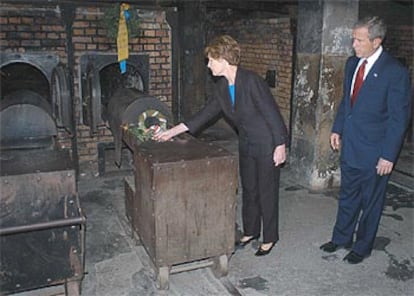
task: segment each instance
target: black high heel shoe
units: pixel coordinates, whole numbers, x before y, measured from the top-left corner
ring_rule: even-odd
[[[271,247],[267,250],[263,250],[261,245],[257,251],[256,250],[255,256],[264,256],[270,253],[275,244],[276,243],[272,243]]]
[[[260,237],[258,236],[252,236],[252,237],[245,241],[240,241],[240,240],[236,242],[236,247],[244,248],[242,247],[244,247],[254,240],[256,240]]]

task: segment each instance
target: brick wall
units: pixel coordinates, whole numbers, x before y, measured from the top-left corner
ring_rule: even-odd
[[[384,42],[384,46],[392,55],[401,60],[410,71],[412,80],[414,83],[414,26],[400,25],[395,25],[390,27],[389,25],[386,39]]]
[[[392,55],[401,60],[409,70],[411,76],[412,88],[412,106],[411,110],[412,114],[407,133],[406,140],[409,143],[414,143],[414,26],[402,25],[395,25],[390,27],[389,25],[386,39],[384,43],[384,47],[389,50]]]
[[[61,8],[57,6],[22,5],[14,4],[5,1],[0,4],[0,24],[1,28],[0,37],[0,45],[2,52],[36,53],[55,54],[59,56],[61,62],[67,66],[68,56],[66,44],[66,33]],[[106,126],[102,126],[94,137],[90,136],[89,127],[82,124],[81,119],[82,108],[80,94],[79,63],[81,55],[95,53],[116,54],[116,40],[109,39],[101,21],[105,7],[101,8],[84,6],[76,8],[74,21],[72,29],[74,54],[75,62],[73,75],[74,79],[74,110],[76,121],[77,150],[80,162],[97,160],[97,142],[112,142],[112,135]],[[147,54],[149,58],[150,69],[149,78],[149,94],[157,97],[171,107],[172,94],[171,89],[171,39],[170,28],[166,21],[164,11],[140,11],[140,35],[136,38],[130,38],[129,43],[130,54],[135,53]],[[58,143],[65,148],[72,148],[69,134],[62,129],[59,133]]]
[[[129,48],[130,54],[135,53],[143,53],[149,55],[150,72],[149,87],[149,94],[155,96],[168,105],[171,106],[171,52],[171,42],[170,29],[167,23],[163,12],[158,11],[148,13],[141,20],[140,25],[141,33],[139,37],[129,39]],[[75,68],[75,96],[78,100],[74,106],[80,106],[79,96],[79,60],[82,55],[91,51],[95,52],[116,53],[116,41],[108,39],[106,30],[102,28],[101,21],[103,14],[103,9],[95,8],[78,8],[75,21],[73,25],[73,41],[76,61]],[[110,130],[105,126],[100,127],[97,134],[91,137],[87,126],[79,124],[77,130],[78,152],[81,161],[94,161],[97,157],[97,147],[96,143],[103,142],[112,142],[112,136]],[[77,110],[77,114],[80,114],[80,110]]]
[[[252,70],[265,78],[267,70],[276,70],[276,87],[270,89],[280,108],[286,123],[288,126],[290,119],[290,106],[292,90],[292,74],[293,52],[293,38],[290,18],[285,17],[265,19],[252,18],[237,20],[225,20],[229,18],[222,18],[222,20],[213,22],[215,25],[208,34],[210,39],[216,35],[225,33],[230,35],[238,41],[241,47],[241,66]]]

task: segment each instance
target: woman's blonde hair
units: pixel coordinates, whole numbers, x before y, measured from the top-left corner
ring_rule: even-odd
[[[221,35],[212,40],[212,42],[205,48],[204,52],[206,57],[210,57],[216,59],[222,58],[226,60],[230,65],[238,65],[240,61],[240,47],[237,41],[228,35]]]

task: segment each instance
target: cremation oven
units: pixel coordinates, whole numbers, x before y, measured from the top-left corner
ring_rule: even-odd
[[[122,157],[121,151],[123,147],[128,148],[123,144],[122,135],[122,128],[131,125],[139,125],[143,131],[148,130],[153,126],[163,124],[167,126],[172,120],[170,108],[158,98],[149,94],[149,56],[145,54],[133,54],[127,59],[126,73],[121,73],[116,54],[91,53],[80,57],[80,66],[81,85],[80,89],[82,100],[82,122],[90,127],[91,136],[95,135],[101,127],[109,127],[113,137],[113,142],[107,143],[98,143],[98,162],[100,175],[105,174],[105,148],[115,148],[115,164],[120,168]]]
[[[80,294],[80,283],[83,278],[84,243],[86,219],[82,212],[77,193],[75,163],[70,149],[63,149],[60,141],[71,140],[73,128],[72,121],[72,103],[66,69],[57,55],[38,53],[0,53],[1,92],[0,97],[0,242],[0,291],[7,294],[54,285],[64,284],[68,295],[76,295]]]

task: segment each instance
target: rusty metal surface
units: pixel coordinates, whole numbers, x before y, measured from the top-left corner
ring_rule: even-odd
[[[86,53],[80,57],[80,66],[81,76],[86,75],[91,66],[100,71],[107,68],[112,64],[118,65],[118,58],[116,54],[100,54],[94,53],[90,54]],[[149,56],[145,54],[130,54],[127,63],[127,71],[130,69],[139,70],[139,73],[143,80],[144,86],[144,91],[148,90],[149,78]],[[114,85],[118,85],[122,85],[123,75],[119,74],[119,77],[112,77]],[[109,85],[111,88],[113,85]]]
[[[8,150],[6,151],[2,151],[0,155],[0,176],[5,176],[43,172],[48,172],[68,170],[74,170],[74,165],[70,156],[69,151],[65,150],[57,151],[59,150]]]
[[[19,225],[23,225],[30,222],[33,217],[40,217],[43,215],[47,216],[49,210],[53,210],[59,201],[57,197],[67,194],[76,194],[75,174],[73,170],[65,171],[43,172],[28,174],[5,176],[0,176],[0,191],[1,197],[0,201],[1,215],[1,226]]]
[[[123,130],[123,139],[127,146],[135,153],[139,153],[147,155],[153,162],[164,163],[175,162],[180,159],[188,161],[194,159],[217,157],[235,157],[225,149],[214,144],[205,142],[197,139],[190,135],[186,134],[181,135],[167,142],[159,142],[153,141],[141,142],[128,130]]]
[[[28,90],[19,90],[9,94],[0,101],[0,142],[2,151],[6,148],[12,149],[19,148],[24,148],[51,147],[53,143],[53,136],[57,135],[56,125],[52,115],[51,107],[47,100],[35,92]],[[49,139],[46,146],[44,139]]]
[[[0,236],[5,235],[24,233],[43,230],[52,228],[57,227],[61,227],[70,226],[76,224],[85,224],[86,220],[84,217],[75,217],[77,218],[60,219],[52,221],[42,222],[37,223],[33,224],[14,226],[0,228]]]
[[[15,224],[22,223],[17,221],[24,220],[28,225],[32,224],[47,223],[51,224],[55,221],[68,220],[66,224],[57,224],[53,227],[29,232],[3,233],[0,237],[1,252],[0,275],[0,292],[7,294],[57,284],[63,284],[69,281],[79,281],[83,278],[84,256],[84,245],[85,219],[80,208],[78,196],[70,194],[55,198],[59,201],[52,207],[37,208],[32,204],[32,211],[28,211],[28,216],[23,219],[18,216],[7,221],[16,220]],[[1,228],[6,224],[2,216],[0,220]],[[68,223],[76,221],[80,223]],[[16,203],[16,207],[21,206]]]
[[[76,191],[76,176],[68,151],[60,151],[41,149],[37,150],[8,150],[1,153],[0,160],[1,169],[0,180],[0,248],[0,291],[7,293],[22,291],[50,285],[62,284],[68,281],[80,281],[83,276],[84,248],[84,235],[86,219],[82,213]]]
[[[134,100],[136,100],[136,94],[133,90],[121,89],[117,91],[109,102],[108,107],[105,112],[105,116],[107,119],[114,138],[115,150],[115,161],[118,166],[122,165],[121,164],[121,159],[122,137],[122,124],[126,123],[124,119],[123,113]],[[127,95],[128,92],[131,95]],[[135,115],[138,117],[138,114]]]
[[[135,197],[133,207],[133,228],[137,231],[142,242],[156,267],[168,266],[232,253],[234,249],[235,229],[235,211],[238,170],[237,158],[222,148],[189,137],[165,143],[147,142],[135,146],[134,156],[135,172]]]
[[[84,85],[84,93],[83,104],[85,108],[84,118],[84,123],[90,126],[90,133],[92,137],[98,130],[98,126],[103,124],[102,117],[101,94],[101,89],[99,73],[96,68],[92,68],[88,70],[86,82]]]
[[[179,138],[175,138],[173,141],[157,143],[159,142],[150,141],[140,144],[137,152],[150,158],[152,162],[161,164],[164,163],[176,162],[181,160],[187,161],[214,158],[219,157],[233,157],[230,153],[223,148],[217,146],[211,143],[206,143],[198,140],[192,137],[183,137]]]
[[[138,123],[140,114],[148,110],[157,110],[168,118],[172,118],[168,107],[158,99],[147,95],[143,93],[133,89],[119,88],[114,94],[109,101],[108,105],[104,112],[105,118],[108,122],[114,138],[116,163],[119,167],[121,163],[122,131],[122,125],[130,123]]]
[[[80,58],[81,83],[83,123],[89,126],[92,134],[96,134],[98,126],[104,124],[103,119],[105,110],[103,109],[108,107],[108,101],[114,96],[113,93],[118,87],[124,88],[133,86],[136,87],[133,83],[130,85],[130,81],[141,80],[142,84],[141,86],[143,91],[147,91],[149,83],[149,55],[134,54],[129,57],[128,62],[127,73],[121,75],[118,70],[117,56],[112,54],[95,54],[84,54]]]
[[[73,112],[73,104],[72,97],[70,93],[70,85],[68,79],[69,74],[67,69],[63,64],[59,64],[52,72],[51,83],[51,91],[52,105],[53,115],[56,120],[57,125],[64,128],[71,133],[73,132],[73,124],[72,120]]]
[[[35,92],[31,90],[24,89],[20,89],[12,92],[4,96],[0,102],[0,110],[2,111],[14,105],[24,104],[28,104],[33,105],[38,107],[51,116],[52,116],[52,107],[46,98]]]
[[[40,70],[43,75],[50,81],[53,70],[59,62],[59,56],[51,53],[50,52],[46,54],[40,52],[38,53],[33,52],[29,53],[1,52],[0,55],[0,65],[3,69],[8,65],[14,65],[18,66],[21,63],[26,63],[35,67],[35,68]],[[21,89],[21,85],[20,85],[18,89]]]

